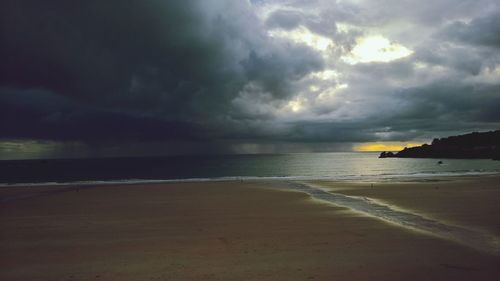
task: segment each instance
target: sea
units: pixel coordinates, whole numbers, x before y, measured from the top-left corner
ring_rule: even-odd
[[[255,180],[253,179],[310,180],[319,179],[345,181],[382,181],[414,179],[419,180],[431,180],[439,177],[460,176],[475,176],[500,174],[500,161],[488,160],[435,159],[378,158],[379,153],[355,152],[347,153],[309,153],[242,155],[205,155],[129,158],[73,159],[23,160],[0,160],[0,185],[7,186],[18,184],[25,184],[111,183],[165,182],[174,181]]]

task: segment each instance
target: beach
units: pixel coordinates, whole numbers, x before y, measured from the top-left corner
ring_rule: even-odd
[[[0,187],[0,280],[495,280],[500,279],[500,256],[495,250],[481,249],[440,236],[392,222],[346,207],[323,201],[289,187],[292,183],[282,180],[233,181],[181,182],[149,184],[117,185]],[[442,178],[425,181],[348,182],[312,181],[305,183],[333,193],[367,199],[408,213],[414,213],[444,224],[456,226],[496,238],[500,237],[500,176],[482,176],[477,177]]]

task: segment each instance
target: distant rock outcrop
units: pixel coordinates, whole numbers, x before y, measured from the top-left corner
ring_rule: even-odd
[[[394,153],[392,152],[382,152],[379,157],[380,158],[386,158],[395,157]]]
[[[500,160],[500,130],[495,131],[485,132],[480,133],[476,132],[468,134],[438,139],[434,139],[430,145],[426,144],[416,147],[406,148],[396,153],[388,152],[382,152],[378,158],[388,158],[392,157],[403,158],[445,158],[468,159],[489,159]]]

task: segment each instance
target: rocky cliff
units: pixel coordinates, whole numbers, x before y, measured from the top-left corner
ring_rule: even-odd
[[[388,152],[383,152],[380,154],[380,158],[388,158],[392,157],[407,158],[446,158],[469,159],[491,159],[500,160],[500,130],[495,131],[485,132],[476,132],[464,135],[454,136],[438,139],[434,139],[430,145],[426,144],[416,147],[406,148],[396,153]]]

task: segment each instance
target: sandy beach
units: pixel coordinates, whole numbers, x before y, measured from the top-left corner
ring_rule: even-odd
[[[0,280],[7,280],[480,280],[500,280],[500,255],[480,250],[440,237],[417,231],[346,208],[311,198],[308,194],[287,190],[288,182],[272,181],[258,181],[240,182],[222,182],[116,185],[84,187],[0,187]],[[344,195],[365,197],[398,209],[416,213],[441,222],[468,228],[500,238],[500,177],[476,177],[424,182],[371,183],[313,182],[325,190]]]

